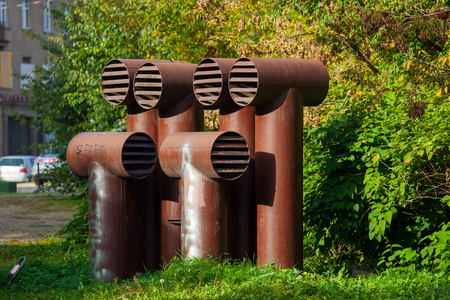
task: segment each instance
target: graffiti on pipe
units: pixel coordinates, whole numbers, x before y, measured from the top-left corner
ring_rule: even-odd
[[[76,154],[81,156],[86,157],[88,153],[92,153],[95,156],[99,155],[98,154],[98,152],[102,152],[109,156],[111,156],[104,150],[101,149],[105,147],[105,145],[101,145],[97,144],[93,145],[86,144],[82,144],[77,146],[77,150]],[[84,146],[84,150],[83,148]]]

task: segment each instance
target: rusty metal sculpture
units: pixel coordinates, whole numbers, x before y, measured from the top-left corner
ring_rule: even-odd
[[[257,258],[259,264],[276,263],[280,266],[289,268],[296,266],[302,268],[302,159],[303,105],[319,105],[328,93],[329,76],[325,66],[317,60],[249,58],[241,58],[234,63],[229,76],[229,87],[232,99],[240,106],[256,106],[255,129],[255,171],[257,210]]]
[[[152,139],[144,133],[80,133],[73,138],[67,147],[67,161],[70,169],[76,176],[89,178],[89,264],[90,272],[94,279],[110,282],[117,278],[121,279],[130,278],[135,272],[135,239],[134,183],[133,179],[141,179],[153,172],[157,160],[156,147]]]
[[[106,64],[102,74],[102,88],[105,99],[112,105],[127,105],[127,133],[85,133],[75,136],[70,143],[67,152],[69,166],[75,175],[89,178],[90,224],[90,267],[94,279],[109,281],[130,278],[133,273],[156,268],[176,255],[202,256],[207,253],[216,258],[228,253],[232,258],[256,257],[259,264],[276,263],[281,267],[302,267],[302,126],[303,106],[320,104],[328,92],[329,76],[323,64],[315,60],[250,58],[232,59],[207,58],[196,65],[180,62],[145,60],[112,60]],[[219,108],[221,132],[202,132],[203,122],[203,108]]]
[[[226,219],[227,187],[226,180],[232,180],[241,176],[247,168],[250,158],[250,153],[245,139],[240,135],[234,132],[192,132],[188,133],[176,133],[166,138],[160,149],[161,168],[170,178],[181,178],[182,211],[181,224],[181,238],[182,254],[192,257],[201,257],[207,253],[215,257],[219,257],[226,252]]]
[[[229,183],[227,212],[228,216],[227,241],[227,252],[233,259],[242,259],[247,257],[252,259],[255,255],[256,239],[256,210],[254,182],[255,132],[255,107],[251,106],[242,107],[233,102],[228,87],[228,76],[236,59],[206,58],[199,63],[194,74],[194,78],[193,87],[196,98],[202,105],[208,108],[219,108],[220,123],[219,128],[223,131],[233,131],[238,132],[246,139],[250,152],[250,161],[246,172],[239,178]]]

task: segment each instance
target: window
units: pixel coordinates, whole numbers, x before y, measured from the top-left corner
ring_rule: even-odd
[[[28,61],[27,63],[25,62],[21,63],[20,66],[20,75],[26,76],[26,78],[21,79],[21,88],[25,88],[25,86],[23,86],[29,82],[29,81],[35,77],[34,72],[35,65],[29,62],[32,60],[28,57],[24,57],[23,60],[24,61]]]
[[[7,22],[7,5],[6,0],[0,0],[0,24],[4,26],[2,27],[6,27],[8,25]]]
[[[50,0],[43,0],[45,1],[44,6],[44,32],[49,33],[51,32],[51,15],[50,4]]]
[[[29,4],[29,0],[22,0],[22,29],[29,29],[30,27],[30,15]]]

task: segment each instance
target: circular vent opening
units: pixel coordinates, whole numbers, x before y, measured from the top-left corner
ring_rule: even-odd
[[[112,60],[106,64],[103,70],[102,75],[101,84],[102,90],[104,97],[109,104],[117,105],[124,101],[127,95],[129,88],[130,83],[128,71],[125,65],[121,61],[117,60]]]
[[[126,171],[131,177],[139,179],[145,177],[150,174],[153,170],[156,164],[157,160],[157,155],[156,146],[153,140],[147,135],[143,133],[135,133],[128,138],[124,144],[122,151],[122,163]]]
[[[194,80],[193,84],[195,96],[202,105],[207,106],[213,105],[218,99],[221,93],[223,80],[221,71],[219,66],[216,62],[211,59],[203,59],[198,65],[195,71],[194,76]]]
[[[246,106],[250,104],[254,99],[258,89],[258,76],[256,67],[253,62],[246,58],[242,58],[235,62],[230,72],[229,83],[230,92],[231,96],[235,103],[241,106]]]
[[[238,178],[244,173],[248,166],[250,159],[250,153],[249,148],[244,138],[240,134],[233,132],[227,132],[217,138],[213,145],[211,153],[211,159],[213,167],[216,173],[224,179],[228,179],[229,180]]]
[[[145,109],[151,109],[155,107],[159,100],[161,96],[162,92],[162,80],[161,75],[158,69],[154,64],[150,63],[146,63],[139,68],[135,76],[134,83],[134,94],[137,101],[140,106]]]

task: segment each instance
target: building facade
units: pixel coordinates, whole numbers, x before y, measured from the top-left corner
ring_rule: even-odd
[[[37,154],[35,149],[23,149],[33,144],[44,142],[44,137],[29,125],[34,117],[29,108],[29,99],[20,95],[24,82],[12,74],[28,75],[34,78],[33,71],[34,67],[48,63],[48,58],[45,51],[41,49],[39,41],[28,37],[27,32],[43,35],[54,34],[55,25],[51,17],[51,8],[59,8],[60,0],[0,0],[0,144],[0,156],[20,154]]]

